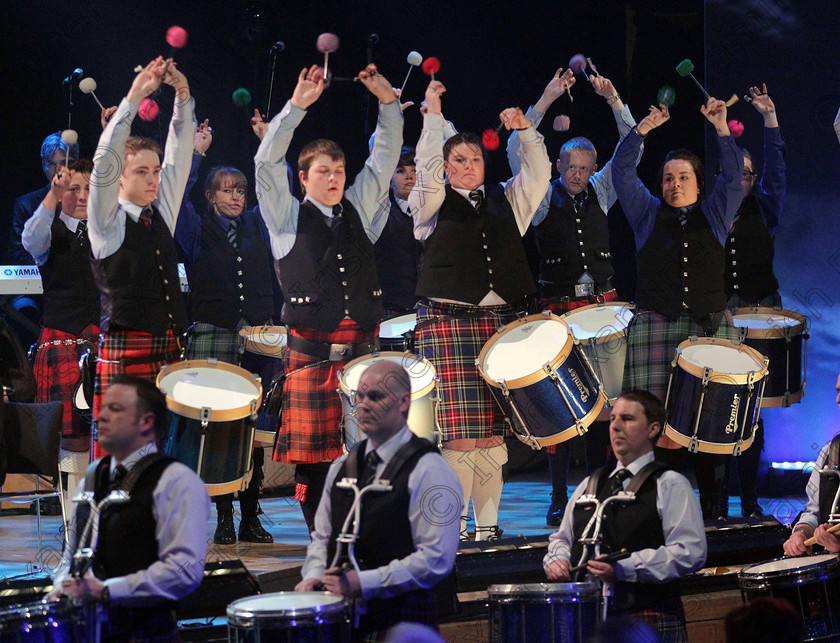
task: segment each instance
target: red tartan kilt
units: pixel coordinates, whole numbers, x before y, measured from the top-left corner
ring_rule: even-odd
[[[177,353],[179,349],[178,340],[170,328],[164,336],[153,336],[148,333],[137,331],[118,331],[106,332],[102,338],[97,366],[94,399],[94,421],[98,420],[104,396],[110,383],[117,374],[126,374],[142,378],[154,383],[161,368],[167,364],[177,362],[178,358],[166,360],[168,354]],[[93,451],[94,460],[108,454],[97,444],[94,430]],[[141,363],[124,366],[116,362],[121,359],[145,359],[149,360]]]
[[[62,422],[62,438],[80,438],[90,434],[91,430],[89,421],[73,407],[73,397],[80,378],[79,359],[86,350],[90,349],[93,355],[97,355],[99,340],[99,327],[91,323],[78,336],[55,329],[43,328],[38,341],[39,347],[33,367],[34,374],[37,382],[36,403],[55,401],[61,401],[63,405]],[[45,346],[45,344],[58,341],[71,343]],[[77,339],[86,340],[82,343],[77,343]]]
[[[282,422],[278,430],[273,457],[275,461],[290,464],[308,464],[336,460],[343,452],[340,431],[342,405],[338,390],[338,374],[348,361],[326,361],[289,349],[283,359],[283,366],[287,375],[282,396]],[[290,333],[311,341],[346,344],[354,344],[366,341],[372,336],[353,321],[345,318],[335,331],[328,332],[307,328],[291,328]],[[372,335],[378,335],[378,327]]]

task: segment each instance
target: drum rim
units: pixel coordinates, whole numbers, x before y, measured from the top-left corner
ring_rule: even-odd
[[[833,558],[815,563],[802,568],[791,568],[753,574],[748,573],[749,569],[756,566],[783,560],[790,560],[790,556],[772,559],[756,563],[743,568],[738,573],[739,587],[746,590],[753,589],[759,589],[780,588],[804,584],[806,580],[814,582],[840,577],[840,554],[836,554]],[[810,557],[804,556],[799,558],[806,560]]]
[[[256,408],[260,407],[262,400],[262,387],[260,378],[240,367],[221,361],[199,360],[186,360],[163,366],[156,378],[155,384],[165,395],[168,409],[181,416],[193,419],[202,419],[201,408],[190,406],[178,401],[173,398],[161,388],[161,383],[164,378],[171,373],[192,368],[215,368],[227,371],[241,376],[254,384],[257,390],[256,403]],[[207,419],[212,422],[235,420],[241,419],[251,414],[251,404],[232,409],[213,410]]]
[[[347,613],[348,605],[346,600],[327,591],[313,591],[305,592],[281,591],[257,595],[267,597],[299,596],[303,594],[313,594],[325,596],[337,599],[332,602],[311,607],[261,610],[259,612],[242,608],[237,612],[237,603],[241,603],[255,598],[255,596],[248,596],[237,599],[228,605],[226,609],[226,616],[230,625],[247,627],[254,624],[254,619],[286,617],[299,619],[310,617],[319,619]]]
[[[592,594],[595,598],[599,598],[601,594],[600,583],[591,581],[581,582],[549,583],[493,584],[487,590],[488,600],[503,600],[529,597],[537,599],[558,596],[567,596],[575,598]]]
[[[396,315],[388,318],[382,319],[380,322],[379,330],[376,336],[382,339],[397,339],[404,336],[405,332],[399,335],[387,336],[383,336],[381,333],[382,326],[384,323],[391,322],[398,319],[405,317],[413,317],[416,324],[417,317],[417,313],[416,312],[412,313],[405,313],[400,315]],[[413,328],[412,331],[405,331],[408,332],[412,332],[415,330]]]
[[[738,373],[734,374],[711,370],[709,381],[722,384],[741,385],[748,384],[752,374],[752,383],[756,383],[768,375],[768,359],[755,349],[743,343],[739,344],[727,339],[712,337],[700,337],[685,340],[679,344],[675,351],[677,367],[694,376],[702,379],[704,375],[704,367],[700,366],[689,361],[683,354],[684,348],[699,345],[711,345],[728,347],[747,354],[758,362],[761,368],[750,373]]]
[[[733,454],[739,442],[725,443],[720,443],[707,441],[697,438],[698,451],[703,453],[722,454]],[[682,447],[689,448],[692,442],[692,438],[686,436],[678,431],[667,422],[666,423],[664,434]],[[740,442],[740,450],[743,452],[752,446],[756,432],[752,430],[748,438]]]
[[[786,309],[777,309],[770,307],[742,307],[732,310],[733,324],[737,330],[746,330],[746,337],[750,339],[783,339],[785,336],[785,327],[777,327],[765,329],[755,329],[738,326],[735,322],[735,318],[740,314],[752,314],[783,315],[787,318],[796,319],[799,323],[796,325],[787,327],[791,336],[796,336],[807,332],[809,323],[808,317],[794,311]]]
[[[430,382],[420,390],[411,393],[411,401],[419,400],[427,395],[434,390],[438,378],[437,374],[437,370],[434,366],[427,358],[408,351],[403,352],[395,351],[377,351],[356,358],[346,364],[339,370],[338,375],[339,390],[349,398],[351,396],[352,390],[344,383],[344,373],[352,367],[373,357],[411,357],[415,362],[425,363],[431,370],[432,374],[432,378]]]
[[[593,304],[573,309],[564,313],[562,317],[571,317],[578,313],[592,309],[601,308],[617,308],[631,310],[634,317],[636,306],[632,302],[626,302],[611,301]],[[580,343],[585,342],[593,344],[599,344],[611,341],[627,335],[630,321],[627,326],[623,329],[607,335],[599,336],[592,338],[576,338]],[[570,323],[567,321],[571,333],[574,334]]]
[[[498,389],[502,388],[499,380],[495,380],[489,377],[484,368],[485,361],[489,352],[502,336],[515,328],[527,323],[552,319],[564,325],[568,334],[566,342],[557,354],[547,364],[552,370],[564,362],[579,341],[575,339],[566,321],[561,317],[548,311],[538,313],[519,318],[502,326],[494,332],[493,336],[485,342],[475,362],[478,371],[482,378],[491,386]],[[509,380],[503,380],[508,389],[518,389],[530,386],[550,376],[544,369],[540,368],[539,370],[524,376]]]
[[[239,331],[239,335],[244,343],[244,347],[246,351],[258,354],[278,357],[282,357],[287,346],[288,340],[288,328],[284,325],[261,325],[244,327]],[[252,337],[253,332],[261,330],[267,333],[286,336],[286,342],[280,345],[271,345],[255,341]],[[266,329],[275,329],[270,331]]]

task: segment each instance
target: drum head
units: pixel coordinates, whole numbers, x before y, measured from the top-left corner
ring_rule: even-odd
[[[400,338],[406,333],[413,331],[416,327],[417,317],[416,313],[411,313],[383,320],[380,324],[379,336],[383,338]]]
[[[260,403],[262,392],[260,383],[251,373],[233,365],[222,362],[211,362],[204,360],[191,360],[170,365],[161,370],[157,378],[157,385],[167,398],[167,407],[179,414],[188,417],[200,418],[202,408],[212,409],[209,420],[216,421],[238,419],[250,413],[251,404],[255,400],[258,407]]]
[[[767,372],[761,355],[753,349],[744,345],[737,345],[727,340],[712,338],[703,338],[695,340],[688,340],[680,344],[678,349],[680,366],[688,371],[701,376],[703,368],[710,368],[717,376],[712,379],[730,383],[743,383],[744,376],[753,373],[759,374],[754,379],[760,379]]]
[[[509,382],[537,373],[541,373],[545,364],[553,362],[558,356],[571,350],[572,340],[568,327],[563,320],[555,316],[533,315],[508,325],[501,333],[497,332],[486,344],[479,359],[484,375],[494,382],[504,381]]]
[[[617,334],[624,334],[635,313],[630,303],[614,302],[609,304],[600,305],[596,304],[580,308],[569,312],[564,315],[564,319],[575,337],[580,340],[595,339],[597,343],[607,341]]]
[[[778,310],[771,308],[739,308],[733,312],[733,322],[736,327],[746,329],[747,337],[771,339],[778,338],[784,338],[786,332],[790,335],[798,335],[804,331],[808,321],[806,317],[794,311],[786,310]]]
[[[228,623],[235,626],[249,627],[272,620],[279,621],[294,619],[300,626],[313,620],[319,623],[342,621],[345,616],[346,604],[343,598],[326,592],[297,592],[285,591],[242,598],[234,601],[227,607]]]
[[[401,365],[408,373],[411,379],[412,401],[426,395],[433,386],[437,376],[434,366],[425,358],[409,353],[387,351],[381,353],[363,356],[348,363],[339,374],[339,383],[342,390],[346,395],[350,396],[351,392],[357,390],[362,373],[371,365],[379,361],[387,360]]]
[[[751,565],[741,570],[741,574],[745,576],[756,576],[783,575],[789,572],[822,566],[826,566],[838,562],[838,555],[834,553],[824,553],[803,557],[785,557]]]

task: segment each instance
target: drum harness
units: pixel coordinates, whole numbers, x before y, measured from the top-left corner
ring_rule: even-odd
[[[588,561],[597,559],[601,554],[601,531],[604,511],[612,502],[627,503],[635,502],[638,491],[651,476],[657,475],[668,468],[661,463],[654,461],[646,465],[632,477],[626,489],[621,490],[602,501],[597,500],[597,489],[601,478],[606,472],[606,468],[602,468],[592,475],[583,494],[576,500],[576,506],[594,505],[594,512],[584,529],[578,541],[584,546],[578,564],[570,570],[570,577],[585,570]],[[612,583],[602,582],[602,621],[606,621],[609,601],[614,592]],[[629,557],[630,553],[625,548],[617,552],[609,554],[601,561],[612,562]]]

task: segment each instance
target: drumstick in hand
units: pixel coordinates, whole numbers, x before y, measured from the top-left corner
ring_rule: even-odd
[[[834,534],[840,532],[840,523],[831,526],[827,528],[827,532]],[[813,536],[805,541],[803,545],[808,546],[816,545],[816,540]]]
[[[593,560],[600,562],[610,563],[619,561],[629,557],[632,554],[625,548],[623,548],[617,552],[605,555]],[[588,564],[588,562],[572,568],[569,571],[570,576],[586,569]]]

